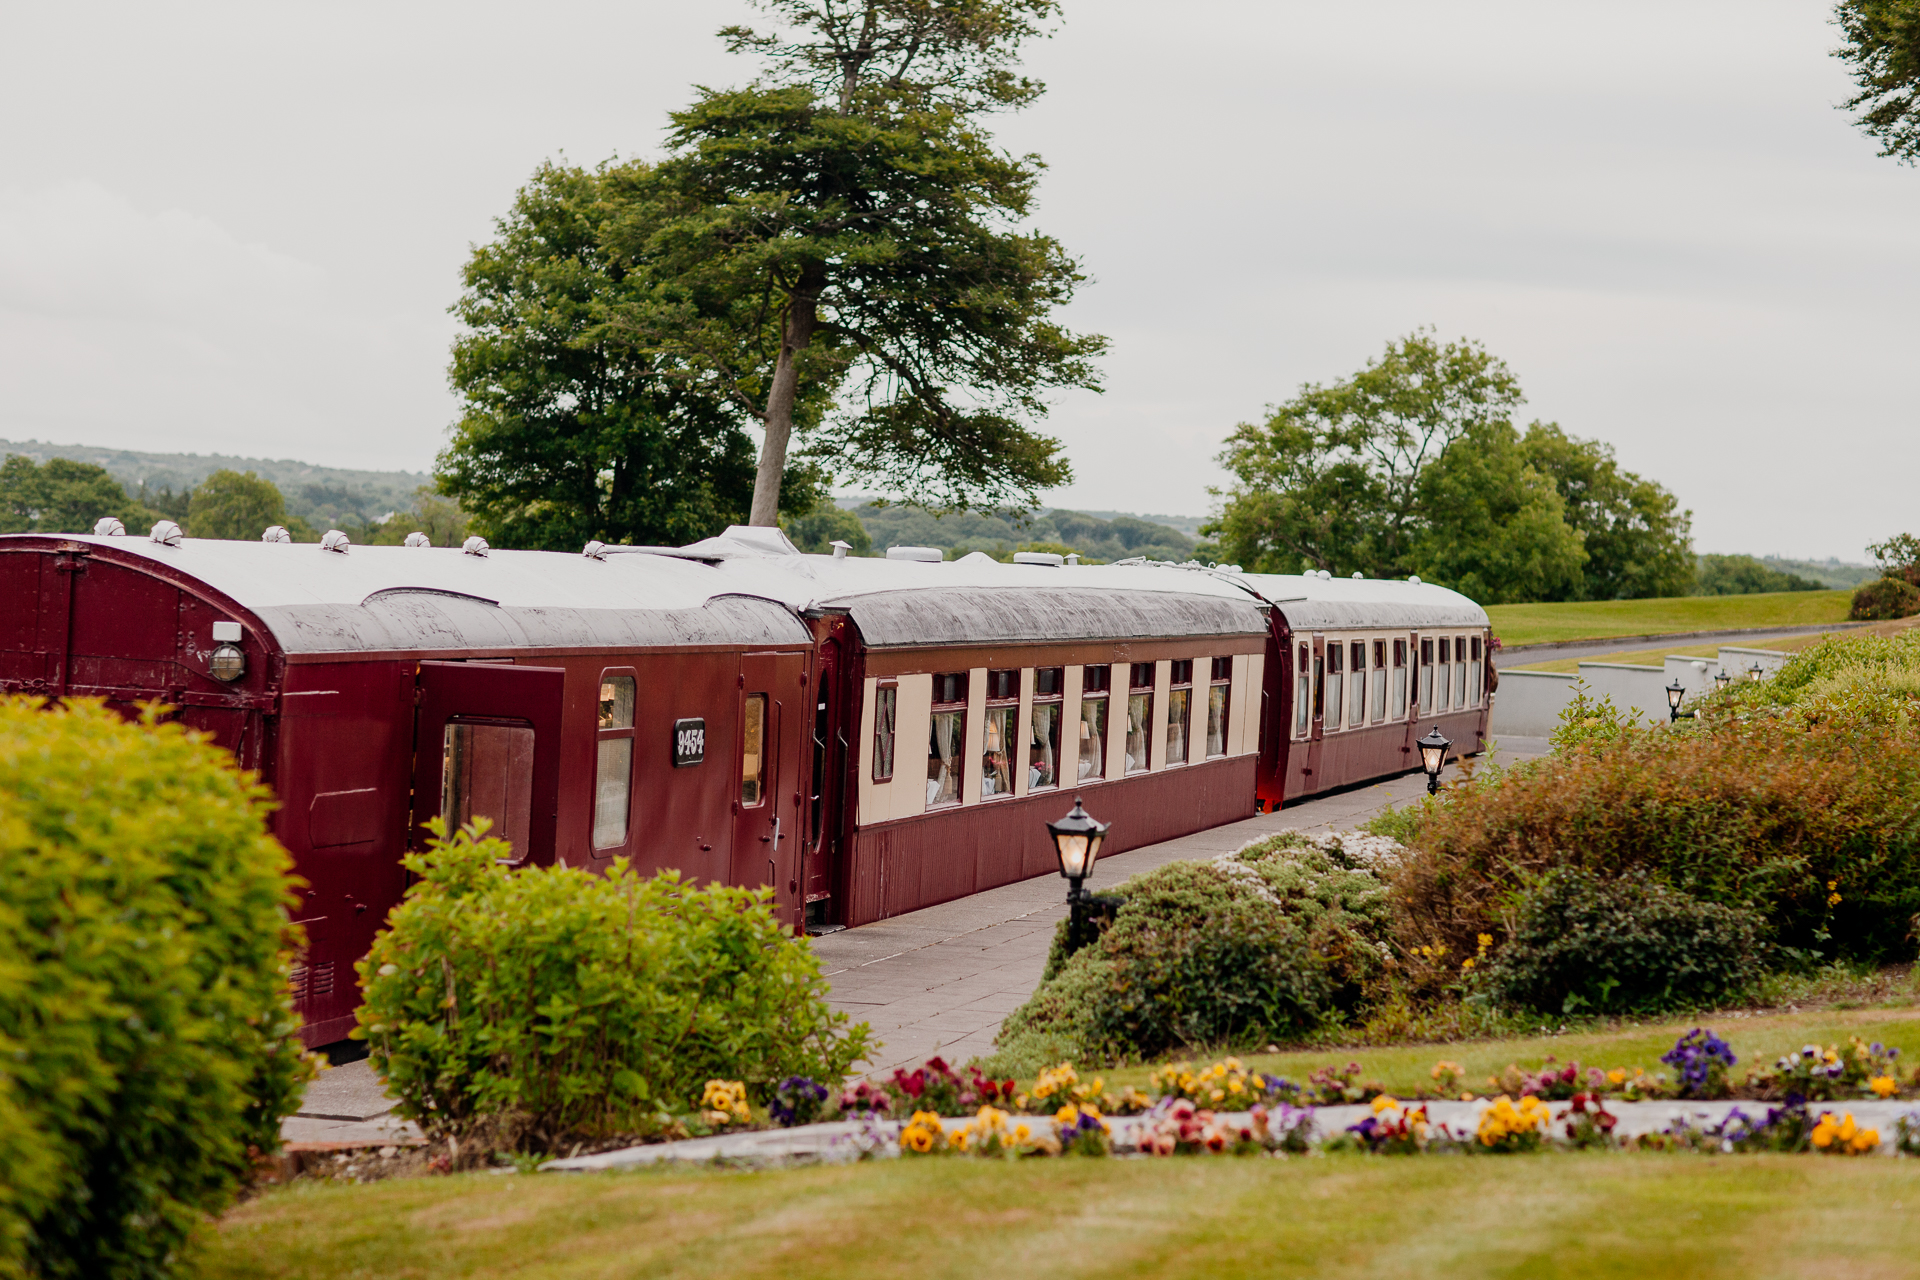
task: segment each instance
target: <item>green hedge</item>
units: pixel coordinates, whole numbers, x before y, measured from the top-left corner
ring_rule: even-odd
[[[287,993],[285,965],[299,938],[287,919],[290,859],[266,831],[266,790],[233,769],[229,755],[171,724],[130,724],[91,701],[45,710],[36,699],[0,699],[0,1071],[0,1272],[49,1277],[147,1277],[176,1273],[196,1227],[226,1206],[251,1173],[255,1156],[277,1149],[279,1119],[295,1109],[308,1070]]]
[[[1384,880],[1365,862],[1285,832],[1216,862],[1173,862],[1134,877],[1110,892],[1123,901],[1098,941],[1069,957],[1063,954],[1064,924],[1042,982],[1029,1001],[1005,1020],[995,1060],[1028,1069],[1045,1060],[1145,1059],[1181,1049],[1297,1037],[1358,1008],[1388,968],[1389,898]]]
[[[365,994],[354,1036],[369,1041],[373,1064],[399,1099],[398,1113],[457,1139],[478,1131],[492,1144],[549,1151],[578,1138],[653,1132],[694,1111],[708,1079],[740,1080],[761,1103],[789,1075],[837,1082],[867,1050],[866,1029],[826,1005],[826,986],[812,952],[775,919],[765,890],[694,886],[670,871],[642,879],[620,858],[604,876],[568,867],[507,869],[496,862],[512,853],[506,842],[485,837],[485,820],[405,860],[417,879],[359,967]]]

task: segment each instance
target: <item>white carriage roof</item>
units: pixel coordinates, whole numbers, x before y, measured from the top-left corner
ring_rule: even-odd
[[[313,545],[189,539],[170,547],[138,536],[61,538],[168,565],[228,596],[261,619],[288,652],[388,651],[451,648],[592,647],[805,643],[807,634],[796,613],[844,609],[874,647],[891,647],[1262,634],[1269,603],[1296,629],[1487,625],[1484,610],[1456,593],[1428,584],[1234,573],[1191,565],[1040,566],[1003,564],[981,554],[936,563],[800,554],[775,530],[737,528],[687,548],[605,548],[604,558],[554,552],[494,550],[483,558],[450,548],[355,546],[343,555]]]

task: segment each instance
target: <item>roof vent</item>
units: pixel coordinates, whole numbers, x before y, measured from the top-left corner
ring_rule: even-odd
[[[1012,562],[1017,565],[1037,565],[1051,567],[1059,567],[1065,563],[1064,556],[1058,553],[1036,552],[1015,552]]]
[[[584,557],[604,561],[606,557],[606,544],[596,540],[590,540],[585,545],[582,553]]]
[[[415,531],[408,534],[402,544],[406,547],[431,547],[431,540],[424,532]]]
[[[320,542],[320,548],[324,551],[346,554],[350,546],[350,540],[347,534],[337,529],[331,529],[322,538]]]
[[[1418,574],[1408,576],[1408,582],[1414,585],[1422,585],[1422,580]]]
[[[1331,571],[1323,570],[1318,571],[1317,577],[1322,581],[1331,581]]]
[[[289,530],[285,527],[277,524],[268,526],[263,532],[261,539],[262,543],[279,544],[290,544],[292,540]]]
[[[1077,553],[1067,553],[1064,558],[1064,563],[1068,565],[1076,566],[1080,564],[1081,556]]]
[[[486,558],[491,550],[485,539],[476,535],[468,537],[462,544],[462,550],[464,554]]]
[[[886,558],[892,560],[923,562],[940,562],[945,560],[944,552],[940,548],[912,546],[892,546],[887,549]]]
[[[832,553],[835,560],[844,560],[851,548],[851,544],[843,540],[836,539],[831,542]]]
[[[160,520],[153,527],[149,536],[153,542],[170,546],[178,546],[184,536],[181,528],[176,522],[169,520]]]
[[[126,536],[126,529],[123,523],[117,518],[109,516],[103,516],[96,523],[93,530],[93,535],[102,537],[113,536]]]
[[[1351,578],[1354,580],[1364,580],[1364,574],[1360,571],[1356,571],[1351,574]]]

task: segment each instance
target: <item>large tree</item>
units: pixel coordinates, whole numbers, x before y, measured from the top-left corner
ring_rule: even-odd
[[[1843,106],[1857,112],[1860,127],[1882,145],[1881,154],[1911,164],[1920,159],[1920,0],[1842,0],[1835,6],[1835,20],[1844,37],[1844,45],[1834,52],[1850,66],[1858,91]]]
[[[753,524],[774,524],[793,433],[803,430],[807,454],[935,506],[977,506],[1034,501],[1038,491],[1071,478],[1059,442],[1032,429],[1053,389],[1099,387],[1092,362],[1105,340],[1068,332],[1052,318],[1084,277],[1057,241],[1026,228],[1041,161],[997,150],[985,132],[985,116],[1030,103],[1042,87],[1013,70],[1019,46],[1056,13],[1055,0],[758,0],[776,29],[726,28],[730,49],[761,55],[765,74],[745,88],[702,90],[693,106],[672,116],[670,152],[607,234],[622,263],[651,283],[644,296],[622,300],[617,322],[639,348],[668,363],[676,376],[751,413],[766,429],[751,503]],[[833,397],[820,414],[807,413],[808,390]]]
[[[466,327],[454,344],[450,380],[465,402],[463,414],[435,470],[439,488],[455,498],[476,531],[501,546],[575,550],[586,541],[672,545],[698,540],[746,518],[753,487],[752,443],[745,430],[746,414],[699,387],[661,374],[661,360],[609,329],[609,318],[649,288],[603,247],[601,233],[649,176],[647,165],[610,163],[595,171],[548,163],[519,193],[493,240],[474,249],[463,271],[465,291],[453,309]],[[801,510],[818,496],[809,476],[793,488]]]
[[[1609,445],[1568,435],[1557,424],[1534,422],[1520,444],[1525,461],[1554,484],[1563,501],[1566,523],[1581,536],[1587,556],[1576,599],[1596,600],[1690,595],[1697,576],[1690,538],[1690,511],[1680,508],[1676,495],[1657,483],[1620,468]]]
[[[124,487],[99,465],[55,457],[38,464],[25,455],[9,454],[0,463],[0,532],[91,532],[98,518],[109,515],[122,519],[131,532],[140,533],[151,527],[155,515],[125,493]]]
[[[1686,516],[1666,489],[1620,469],[1606,445],[1567,436],[1555,425],[1535,423],[1522,437],[1510,420],[1524,399],[1511,371],[1476,342],[1444,343],[1422,330],[1394,343],[1350,378],[1327,385],[1309,384],[1260,423],[1237,426],[1220,458],[1234,476],[1219,517],[1207,527],[1223,557],[1261,571],[1296,572],[1303,568],[1390,578],[1414,574],[1455,587],[1486,603],[1687,593],[1693,580]]]
[[[230,540],[258,540],[268,526],[286,525],[288,520],[284,499],[276,485],[251,471],[242,473],[227,469],[213,471],[193,490],[189,501],[186,531],[191,537]]]

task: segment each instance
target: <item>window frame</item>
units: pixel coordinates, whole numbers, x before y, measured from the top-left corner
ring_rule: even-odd
[[[994,802],[1015,797],[1013,742],[1019,738],[1020,669],[988,669],[986,696],[983,709],[984,717],[981,768],[981,802]],[[1006,788],[989,793],[986,788],[992,773],[986,762],[991,749],[986,745],[987,733],[994,727],[997,718],[1003,725],[1000,752],[1006,763]]]
[[[1142,750],[1141,756],[1132,767],[1128,767],[1125,757],[1131,754],[1123,748],[1122,755],[1123,778],[1152,771],[1151,749],[1153,745],[1153,730],[1156,663],[1130,663],[1127,697],[1127,726],[1118,730],[1128,736],[1122,741],[1126,745],[1131,745],[1134,700],[1144,700],[1145,710],[1140,734]],[[1139,683],[1144,674],[1145,684]]]
[[[739,759],[739,782],[740,792],[736,798],[741,811],[762,808],[768,801],[768,790],[766,776],[768,737],[768,715],[771,708],[770,693],[756,691],[743,693],[741,704],[741,749]],[[758,797],[750,802],[746,800],[744,792],[748,780],[746,772],[748,709],[756,699],[760,702],[758,773],[754,780],[758,786]]]
[[[951,800],[926,800],[926,810],[953,808],[964,803],[964,789],[968,703],[970,671],[934,673],[933,678],[933,698],[929,707],[929,765],[935,756],[933,733],[941,715],[958,715],[955,751],[947,765],[951,772],[953,795]],[[944,700],[939,695],[943,692],[958,695]],[[930,772],[925,781],[934,782]]]
[[[1076,757],[1076,784],[1104,781],[1107,777],[1107,755],[1113,723],[1111,681],[1112,664],[1081,664],[1082,683],[1075,725],[1087,725],[1086,705],[1097,701],[1104,704],[1105,714],[1101,732],[1086,739],[1075,738],[1080,749]],[[1089,742],[1095,766],[1091,773],[1080,772],[1080,761],[1086,759]],[[1088,687],[1088,672],[1101,672],[1096,687]]]
[[[1055,725],[1053,782],[1034,784],[1029,776],[1026,793],[1059,789],[1060,785],[1061,742],[1064,736],[1065,665],[1057,667],[1038,667],[1034,669],[1034,688],[1029,707],[1026,730],[1029,753],[1035,745],[1034,734],[1036,728],[1035,711],[1042,706],[1057,706],[1059,710]],[[1052,691],[1041,692],[1042,673],[1055,672]],[[1025,767],[1031,772],[1032,764],[1030,759]]]
[[[899,682],[895,677],[876,680],[874,715],[874,733],[870,778],[873,783],[891,783],[897,765]],[[886,753],[886,772],[881,774],[883,724],[885,729]]]
[[[1208,726],[1206,738],[1203,744],[1203,760],[1223,759],[1230,753],[1228,748],[1231,720],[1232,680],[1233,656],[1215,656],[1210,659],[1208,685]],[[1220,752],[1216,754],[1212,752],[1215,689],[1223,691],[1218,709]]]
[[[1191,762],[1193,694],[1194,690],[1193,669],[1194,664],[1192,659],[1176,659],[1170,662],[1169,697],[1169,715],[1166,738],[1163,743],[1162,766],[1184,765]],[[1181,692],[1186,692],[1185,713],[1180,724],[1176,724],[1175,710],[1181,701],[1176,695]],[[1172,756],[1172,745],[1177,727],[1181,741],[1181,757],[1176,761]]]
[[[589,824],[589,844],[594,857],[607,857],[631,844],[634,830],[634,798],[637,791],[635,774],[638,760],[639,683],[636,669],[628,666],[604,668],[599,675],[597,693],[611,680],[627,680],[632,686],[629,721],[625,726],[602,727],[599,723],[598,705],[603,700],[596,697],[595,756],[596,767],[593,808]],[[600,783],[602,744],[622,740],[629,741],[625,795],[626,816],[621,838],[616,842],[602,845],[598,838],[601,804]]]

